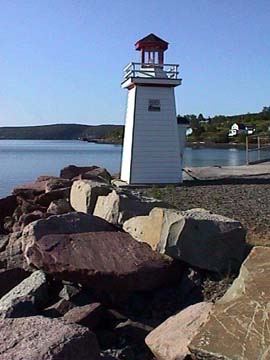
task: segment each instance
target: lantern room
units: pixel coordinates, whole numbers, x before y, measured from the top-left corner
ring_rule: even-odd
[[[141,52],[141,67],[158,66],[162,66],[164,63],[164,53],[168,48],[168,42],[165,41],[158,37],[152,33],[147,36],[137,41],[135,45],[136,49],[137,50]]]

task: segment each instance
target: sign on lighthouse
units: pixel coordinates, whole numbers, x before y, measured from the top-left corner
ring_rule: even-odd
[[[136,42],[135,47],[141,54],[141,63],[136,63],[132,62],[125,67],[122,88],[128,89],[128,95],[123,149],[121,169],[121,179],[129,184],[163,184],[178,183],[182,181],[182,166],[180,154],[180,142],[176,114],[174,88],[182,83],[178,71],[178,65],[164,63],[164,53],[168,47],[168,43],[153,34],[151,34]]]

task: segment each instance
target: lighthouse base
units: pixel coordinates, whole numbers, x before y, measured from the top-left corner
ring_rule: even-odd
[[[180,148],[175,106],[174,87],[142,86],[134,86],[128,93],[125,133],[124,138],[121,173],[121,179],[128,184],[178,184],[182,182],[182,163],[180,155]]]

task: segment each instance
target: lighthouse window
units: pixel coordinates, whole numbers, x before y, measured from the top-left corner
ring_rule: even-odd
[[[160,109],[160,100],[158,99],[149,99],[148,110],[149,111],[158,111],[159,113]]]

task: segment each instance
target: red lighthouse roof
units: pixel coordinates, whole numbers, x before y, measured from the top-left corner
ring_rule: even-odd
[[[169,43],[155,35],[155,34],[152,33],[139,40],[135,43],[136,50],[148,49],[152,48],[156,49],[165,50],[168,48]]]

